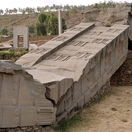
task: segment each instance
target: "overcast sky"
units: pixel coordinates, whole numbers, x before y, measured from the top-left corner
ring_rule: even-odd
[[[16,8],[22,7],[20,8],[29,7],[35,7],[39,6],[52,5],[54,4],[59,5],[67,5],[65,4],[74,5],[85,5],[101,2],[101,1],[103,2],[104,0],[1,0],[0,7],[0,9],[11,8],[9,9]],[[125,1],[129,2],[132,2],[132,0],[114,0],[112,1],[121,2],[119,1],[123,2]],[[106,1],[108,0],[105,0]]]

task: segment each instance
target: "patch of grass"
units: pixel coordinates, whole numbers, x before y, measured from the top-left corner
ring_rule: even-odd
[[[80,115],[78,115],[80,114],[76,115],[70,119],[65,121],[61,123],[60,124],[60,125],[55,128],[55,131],[58,132],[68,132],[68,130],[72,127],[81,123],[82,121],[82,119]]]
[[[0,51],[0,59],[4,59],[9,60],[9,59],[15,61],[16,60],[21,56],[29,52],[25,50],[6,50],[4,51]]]
[[[96,100],[92,103],[95,104],[99,103],[104,100],[112,94],[112,91],[105,93],[102,95],[101,95],[96,99],[94,99]]]

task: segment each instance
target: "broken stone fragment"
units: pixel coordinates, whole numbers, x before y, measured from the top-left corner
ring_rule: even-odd
[[[22,68],[20,65],[18,65],[11,61],[5,60],[0,60],[0,72],[2,73],[15,74],[14,70],[15,71],[19,71],[23,69]]]

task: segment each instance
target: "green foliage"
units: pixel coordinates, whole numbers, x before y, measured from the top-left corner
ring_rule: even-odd
[[[116,4],[122,4],[122,2],[113,2],[112,0],[108,1],[106,3],[106,1],[98,3],[91,5],[84,6],[82,5],[77,6],[75,5],[68,5],[68,4],[63,6],[61,5],[57,5],[53,4],[52,6],[47,5],[42,7],[37,7],[36,9],[34,8],[28,7],[24,8],[20,8],[16,9],[17,8],[11,9],[6,8],[5,10],[0,9],[0,15],[5,14],[17,14],[19,12],[22,14],[26,14],[39,13],[48,12],[46,11],[50,12],[50,11],[52,12],[60,10],[58,9],[65,11],[77,12],[84,11],[86,8],[86,11],[89,7],[93,6],[92,7],[100,8],[115,7]],[[132,3],[124,2],[123,3],[127,4],[131,4]]]
[[[37,23],[36,27],[37,29],[37,35],[42,36],[42,35],[46,35],[46,26],[42,23]]]
[[[72,13],[76,13],[79,12],[79,8],[77,6],[73,6],[71,10]]]
[[[0,33],[0,43],[2,39],[2,35]]]
[[[20,56],[25,54],[29,52],[26,50],[22,50],[18,53],[20,53]]]
[[[66,22],[65,24],[65,20],[66,19],[62,18],[62,29],[65,30],[67,29]]]
[[[15,60],[21,56],[29,52],[25,50],[11,50],[13,49],[10,50],[0,51],[0,59],[5,59],[9,60],[7,59]]]
[[[44,25],[46,21],[48,16],[47,15],[46,13],[41,13],[38,17],[38,22],[40,23],[44,23]]]
[[[117,3],[112,1],[107,1],[109,2],[103,1],[105,2],[102,2],[94,4],[94,7],[97,8],[111,8],[115,7]]]
[[[37,35],[46,35],[51,34],[49,35],[54,35],[58,34],[58,18],[54,15],[50,13],[42,13],[38,16],[38,20],[36,24],[37,31]],[[66,28],[65,20],[63,18],[62,20],[63,30],[67,29]]]
[[[56,132],[68,132],[68,129],[72,127],[81,123],[82,121],[81,116],[79,115],[77,115],[72,118],[66,121],[62,122],[59,126],[55,128]]]
[[[0,29],[0,40],[1,40],[3,35],[9,36],[12,37],[13,35],[13,34],[12,30],[9,30],[5,28],[4,29]]]
[[[5,29],[5,28],[1,30],[0,33],[2,35],[8,35],[8,29]]]
[[[38,20],[36,24],[37,34],[37,35],[41,36],[42,35],[46,35],[47,34],[46,29],[46,27],[47,15],[43,13],[42,13],[38,16]]]
[[[59,34],[58,33],[58,20],[56,16],[52,15],[50,15],[47,20],[47,33],[53,35]]]
[[[31,34],[35,33],[35,28],[37,28],[33,25],[30,25],[29,28],[29,33],[31,33]]]

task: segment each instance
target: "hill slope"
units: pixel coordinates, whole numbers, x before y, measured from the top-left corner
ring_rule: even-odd
[[[111,8],[90,8],[85,11],[82,14],[81,10],[80,12],[63,12],[62,15],[66,22],[68,28],[80,23],[81,22],[93,22],[101,24],[107,26],[114,25],[112,24],[118,23],[127,24],[127,20],[128,12],[130,9],[130,7],[125,5],[118,5],[118,6]],[[37,13],[33,14],[27,14],[23,15],[19,14],[15,15],[4,15],[0,16],[0,29],[5,28],[11,29],[13,26],[14,25],[27,25],[25,26],[34,25],[36,23],[38,15]],[[56,15],[57,15],[56,11],[55,14]]]

